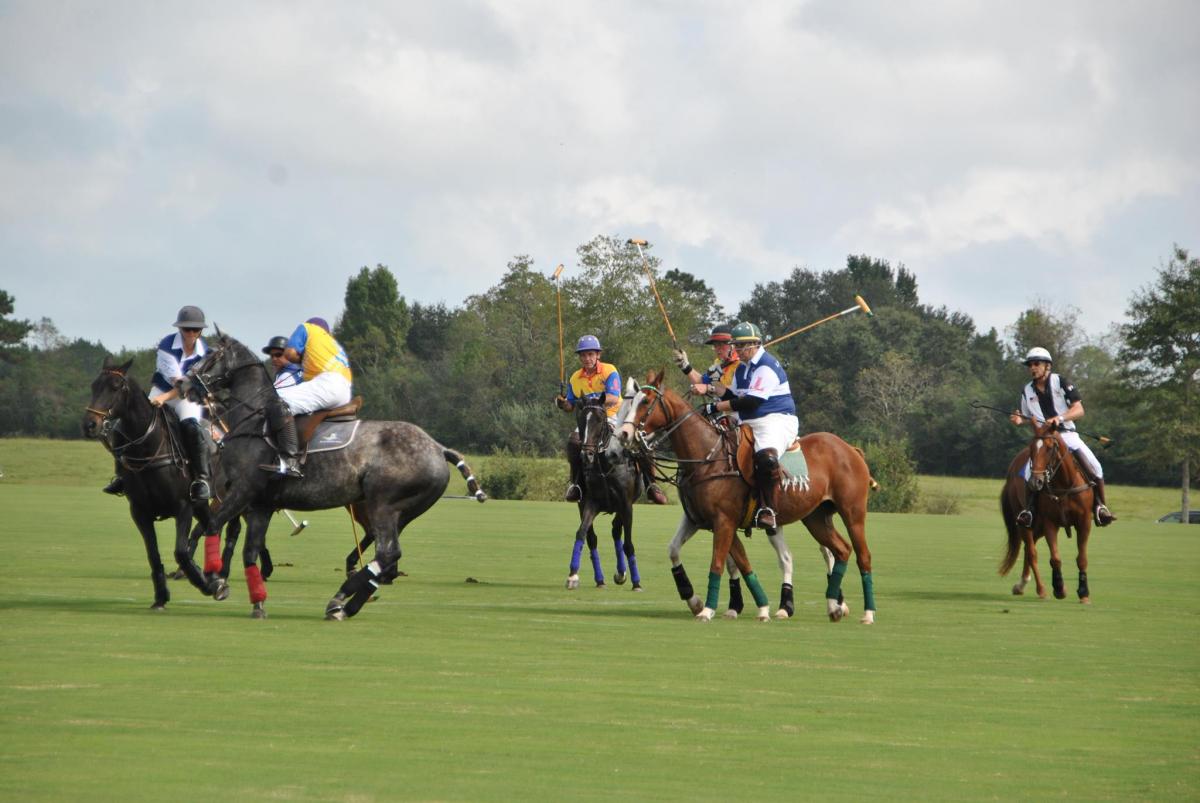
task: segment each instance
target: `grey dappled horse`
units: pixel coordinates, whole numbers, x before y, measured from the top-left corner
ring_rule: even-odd
[[[355,439],[343,449],[310,454],[304,466],[304,479],[285,478],[262,471],[258,465],[276,463],[276,452],[264,437],[266,403],[275,392],[264,363],[240,342],[218,331],[207,355],[190,370],[184,387],[190,398],[202,400],[221,392],[226,411],[222,419],[229,431],[223,440],[224,500],[207,538],[235,516],[244,515],[248,526],[243,558],[255,618],[265,618],[266,591],[254,565],[271,515],[275,509],[318,510],[352,505],[364,515],[368,533],[376,543],[375,558],[346,581],[326,606],[326,619],[342,620],[355,615],[380,584],[388,584],[398,573],[396,565],[401,553],[398,536],[406,525],[430,508],[441,497],[449,482],[449,463],[454,463],[466,480],[470,491],[481,503],[486,497],[460,454],[437,443],[417,425],[399,421],[361,421]]]

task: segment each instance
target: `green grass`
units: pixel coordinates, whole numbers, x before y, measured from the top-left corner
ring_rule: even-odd
[[[846,576],[853,619],[832,625],[823,616],[824,579],[808,535],[788,529],[797,558],[797,618],[788,622],[692,622],[674,591],[664,550],[680,509],[639,506],[635,529],[646,592],[622,588],[563,590],[575,518],[573,506],[555,503],[442,501],[402,535],[404,576],[348,623],[322,622],[324,604],[340,583],[339,566],[353,539],[343,510],[304,514],[313,523],[299,538],[276,524],[270,546],[280,567],[268,586],[270,619],[253,622],[240,576],[230,600],[218,604],[178,581],[167,612],[153,613],[145,556],[123,501],[100,495],[107,459],[98,445],[0,441],[0,609],[0,800],[786,799],[1197,799],[1200,795],[1200,588],[1200,528],[1166,527],[1132,510],[1159,504],[1136,488],[1112,495],[1123,520],[1091,539],[1092,605],[1009,595],[1012,579],[995,575],[1004,531],[993,509],[975,510],[967,487],[960,516],[874,514],[869,521],[879,612],[874,628],[856,624],[862,598],[855,571]],[[779,577],[765,539],[754,537],[749,551],[773,597]],[[694,582],[702,587],[710,540],[702,534],[684,552]],[[1064,550],[1069,589],[1074,586],[1073,541]],[[603,546],[604,566],[611,573],[612,546]],[[37,460],[49,478],[29,473]]]

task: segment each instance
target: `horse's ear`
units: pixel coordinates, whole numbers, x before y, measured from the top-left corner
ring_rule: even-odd
[[[664,368],[661,368],[656,371],[648,371],[646,384],[656,387],[660,387],[661,385],[664,372]]]
[[[115,364],[113,360],[111,355],[106,354],[102,366],[102,370],[106,371],[112,369]]]
[[[215,335],[218,340],[224,336],[220,329],[219,325],[214,320],[214,325]]]
[[[129,370],[135,358],[131,358],[121,365],[117,370],[120,374],[125,375]]]

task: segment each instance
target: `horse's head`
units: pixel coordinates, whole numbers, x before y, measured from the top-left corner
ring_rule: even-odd
[[[83,435],[88,438],[107,437],[115,422],[125,413],[131,394],[128,372],[133,360],[131,359],[119,365],[114,362],[111,356],[106,355],[101,371],[91,385],[92,395],[82,422]]]
[[[606,409],[600,401],[590,401],[580,405],[576,409],[576,418],[580,441],[581,453],[585,463],[590,464],[600,454],[606,451],[609,447],[612,435],[612,431],[609,425]]]
[[[181,391],[189,400],[200,403],[219,390],[228,386],[236,373],[243,368],[254,366],[262,367],[261,361],[242,344],[227,334],[220,333],[218,328],[217,337],[208,343],[208,353],[189,370],[184,379]]]
[[[1031,466],[1029,484],[1035,490],[1040,491],[1049,488],[1054,478],[1062,466],[1068,453],[1068,449],[1055,425],[1035,426],[1035,434],[1030,447]]]
[[[648,372],[645,384],[639,386],[632,378],[627,386],[627,403],[622,406],[623,415],[618,419],[620,423],[619,436],[621,444],[627,448],[646,448],[647,444],[646,439],[669,423],[673,416],[661,390],[664,370]]]

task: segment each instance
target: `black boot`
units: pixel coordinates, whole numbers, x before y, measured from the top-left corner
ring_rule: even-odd
[[[190,497],[193,502],[203,502],[211,499],[211,476],[208,443],[198,420],[192,419],[180,423],[181,434],[188,463],[193,480],[189,489]]]
[[[1094,487],[1094,522],[1101,527],[1107,526],[1117,519],[1106,506],[1104,481],[1092,472],[1087,462],[1078,450],[1073,451],[1077,463],[1085,477]]]
[[[266,405],[266,412],[280,458],[279,464],[266,464],[257,466],[262,470],[295,478],[302,478],[303,474],[300,469],[298,457],[299,451],[298,435],[296,430],[294,418],[284,402],[280,399],[273,399]]]
[[[759,507],[755,519],[755,525],[765,530],[768,535],[777,535],[777,525],[774,511],[769,505],[775,488],[778,484],[780,470],[777,451],[773,449],[763,449],[755,454],[755,480],[759,501]]]
[[[1032,528],[1034,520],[1034,511],[1036,507],[1037,497],[1037,492],[1029,490],[1027,485],[1026,492],[1027,496],[1025,508],[1019,511],[1015,519],[1016,526],[1028,529]]]
[[[666,495],[654,482],[654,476],[653,465],[648,455],[644,454],[634,460],[643,478],[646,488],[646,493],[648,500],[657,505],[667,505],[669,501]]]
[[[124,479],[120,475],[116,475],[113,479],[107,486],[102,489],[103,492],[111,495],[120,496],[125,494]]]

